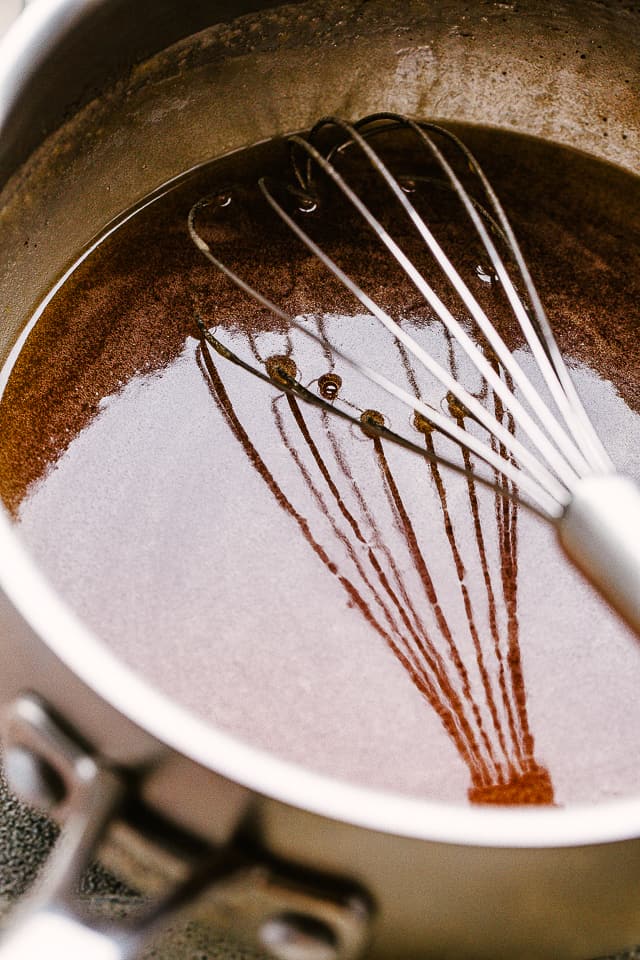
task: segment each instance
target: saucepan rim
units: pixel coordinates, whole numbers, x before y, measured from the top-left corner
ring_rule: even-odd
[[[108,649],[107,645],[84,624],[50,584],[21,541],[7,512],[0,506],[0,586],[43,643],[90,689],[111,707],[160,742],[193,761],[257,793],[321,816],[388,834],[427,841],[491,847],[540,848],[575,846],[621,841],[640,836],[640,797],[605,801],[596,804],[546,808],[484,808],[415,799],[367,787],[353,785],[307,769],[252,746],[200,719],[149,683]],[[55,0],[49,9],[36,3],[11,32],[10,41],[2,44],[0,63],[0,129],[15,91],[11,76],[34,50],[46,27],[64,29],[64,17],[100,0]]]

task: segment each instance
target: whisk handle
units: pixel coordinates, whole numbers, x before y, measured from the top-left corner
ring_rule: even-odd
[[[632,479],[616,474],[584,478],[575,489],[573,498],[558,524],[558,538],[568,556],[631,627],[640,635],[640,488]]]

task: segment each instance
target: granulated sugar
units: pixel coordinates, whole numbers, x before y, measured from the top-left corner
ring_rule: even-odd
[[[382,359],[387,376],[405,382],[419,376],[422,397],[439,405],[444,391],[413,368],[372,318],[360,314],[346,294],[255,204],[255,172],[283,164],[282,146],[266,146],[237,160],[211,166],[123,226],[78,267],[38,320],[10,373],[0,404],[0,492],[31,550],[63,595],[117,653],[152,682],[207,720],[277,754],[340,778],[425,798],[479,802],[568,803],[636,793],[640,766],[640,712],[636,709],[640,645],[562,557],[552,529],[527,510],[495,497],[494,493],[288,396],[223,358],[201,341],[195,318],[199,313],[223,342],[262,371],[271,357],[290,357],[300,381],[314,391],[323,375],[339,376],[339,401],[352,411],[379,410],[394,430],[443,450],[442,438],[420,434],[408,414],[301,335],[284,329],[201,260],[185,233],[186,213],[200,193],[227,190],[233,174],[233,203],[205,228],[228,260],[275,300],[338,345]],[[465,133],[483,158],[517,226],[579,391],[618,468],[640,477],[640,368],[636,356],[640,223],[629,219],[640,193],[636,179],[572,153],[522,138],[478,130]],[[480,382],[426,310],[399,280],[381,251],[347,229],[324,240],[432,354],[476,391]],[[492,313],[532,379],[536,372],[497,295]],[[443,224],[458,263],[473,257],[463,229]],[[473,282],[491,306],[494,296],[486,266],[480,261]]]

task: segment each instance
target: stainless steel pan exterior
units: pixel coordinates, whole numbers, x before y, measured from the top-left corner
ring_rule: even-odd
[[[358,116],[376,107],[504,126],[567,143],[640,172],[640,10],[632,5],[602,2],[465,3],[459,2],[253,4],[103,0],[56,0],[49,9],[31,7],[0,53],[0,170],[7,185],[0,197],[0,295],[3,306],[0,359],[4,360],[39,301],[80,250],[114,217],[159,184],[215,154],[307,125],[324,113]],[[576,958],[603,955],[640,939],[640,800],[582,810],[514,811],[471,810],[407,800],[340,784],[292,767],[206,727],[137,678],[77,622],[26,557],[5,515],[0,513],[0,633],[4,647],[0,700],[9,706],[26,691],[35,692],[108,770],[116,770],[127,792],[102,845],[103,857],[150,891],[172,886],[204,849],[233,847],[239,832],[257,849],[287,865],[342,877],[365,890],[376,904],[368,956],[375,958]],[[219,917],[205,895],[199,911]],[[132,69],[135,64],[179,41],[177,46]],[[93,95],[116,79],[109,92],[94,100]],[[193,40],[182,39],[205,26],[210,28]],[[25,230],[34,243],[24,249]]]

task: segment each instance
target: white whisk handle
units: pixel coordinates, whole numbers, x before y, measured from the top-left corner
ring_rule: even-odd
[[[573,498],[558,524],[558,537],[568,556],[631,627],[640,635],[640,488],[633,480],[616,474],[584,478],[575,489]]]

